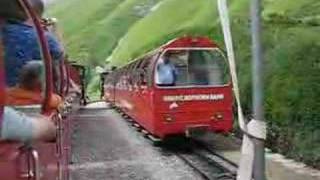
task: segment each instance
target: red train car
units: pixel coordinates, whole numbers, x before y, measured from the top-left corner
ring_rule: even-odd
[[[7,8],[12,8],[21,11],[21,7],[25,12],[22,16],[27,15],[32,18],[33,26],[38,37],[40,50],[45,64],[43,77],[44,95],[42,104],[32,104],[32,103],[22,106],[18,104],[6,104],[5,99],[8,88],[5,84],[5,71],[9,71],[11,69],[5,69],[4,62],[4,53],[3,34],[1,30],[0,35],[0,108],[0,128],[1,128],[3,117],[3,107],[10,107],[27,115],[38,116],[41,114],[55,123],[56,127],[56,136],[55,141],[49,142],[40,142],[26,143],[7,141],[3,139],[0,139],[0,176],[2,179],[15,180],[23,180],[27,179],[34,180],[47,179],[58,180],[69,179],[68,163],[69,163],[71,151],[71,126],[70,117],[62,118],[62,112],[67,112],[63,109],[55,109],[49,108],[49,100],[54,92],[59,93],[67,98],[70,95],[66,89],[70,84],[64,80],[69,78],[64,62],[62,63],[56,69],[61,76],[55,83],[53,81],[54,71],[48,46],[43,26],[27,0],[8,0],[1,2],[0,20],[4,20],[15,15],[19,16],[21,14],[17,14],[13,11],[7,11]],[[7,14],[7,12],[11,12],[13,14]]]
[[[229,78],[228,64],[224,55],[220,48],[208,38],[204,37],[183,37],[171,41],[157,49],[141,57],[134,60],[128,64],[113,71],[105,77],[105,91],[104,98],[119,108],[131,117],[151,134],[161,139],[173,135],[189,134],[199,130],[227,133],[232,129],[233,117],[232,105],[233,105],[232,87]],[[171,76],[165,74],[171,71],[163,69],[166,58],[171,65],[167,66],[174,70],[174,81],[167,84],[160,81],[161,76]]]

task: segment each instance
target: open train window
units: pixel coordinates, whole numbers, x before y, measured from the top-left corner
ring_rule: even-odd
[[[130,74],[131,83],[133,83],[130,85],[134,86],[137,85],[138,81],[137,83],[137,66],[140,64],[138,63],[140,62],[137,61],[133,62],[130,69],[131,69]]]
[[[148,83],[149,70],[150,60],[150,56],[149,56],[145,57],[145,58],[141,60],[141,63],[138,68],[139,75],[138,79],[139,77],[139,85],[147,85]]]
[[[118,83],[118,88],[122,90],[124,86],[124,80],[125,74],[126,72],[124,68],[122,67],[119,72],[118,82],[117,85]]]
[[[218,49],[181,49],[177,50],[169,50],[164,53],[158,61],[156,66],[155,75],[155,81],[158,87],[167,87],[200,86],[219,86],[226,85],[229,81],[228,65],[226,60],[222,52]]]
[[[134,83],[134,75],[136,63],[137,62],[133,62],[129,64],[128,67],[128,77],[129,75],[128,79],[128,83],[131,87]]]

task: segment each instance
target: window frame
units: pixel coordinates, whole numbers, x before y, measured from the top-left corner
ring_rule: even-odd
[[[216,47],[209,48],[197,47],[189,47],[187,48],[168,48],[166,49],[162,52],[160,54],[155,61],[154,66],[153,75],[152,73],[153,80],[152,85],[153,83],[154,88],[159,89],[180,89],[199,88],[218,88],[227,87],[231,85],[231,76],[229,75],[228,80],[228,82],[222,85],[194,85],[176,86],[158,86],[156,82],[156,75],[157,71],[156,71],[158,63],[160,60],[164,55],[166,53],[169,51],[179,51],[184,50],[189,51],[196,50],[200,51],[201,50],[212,51],[216,51],[220,52],[228,67],[228,70],[230,75],[230,69],[227,57],[223,51],[220,48]]]

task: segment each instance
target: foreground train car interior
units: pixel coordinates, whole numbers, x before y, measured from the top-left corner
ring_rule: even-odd
[[[105,80],[105,99],[118,107],[137,122],[151,134],[156,137],[162,139],[168,136],[185,134],[189,136],[196,131],[210,131],[228,133],[232,128],[233,119],[232,110],[233,99],[232,96],[232,88],[229,79],[227,62],[221,50],[210,40],[204,37],[183,37],[174,40],[159,48],[106,75]],[[161,76],[170,76],[170,73],[174,73],[174,82],[164,83],[158,82]],[[169,64],[165,69],[161,72],[161,64]]]
[[[58,64],[54,65],[48,47],[45,31],[47,31],[55,24],[49,23],[41,22],[27,0],[21,0],[17,1],[10,1],[3,2],[7,7],[19,10],[20,14],[8,14],[1,5],[1,20],[4,21],[21,16],[28,16],[32,21],[32,27],[37,34],[41,55],[41,61],[27,63],[20,68],[9,69],[10,65],[4,61],[6,47],[4,44],[4,36],[1,23],[1,44],[0,48],[1,56],[1,77],[3,85],[1,87],[1,123],[8,109],[17,113],[23,116],[21,117],[39,119],[39,128],[46,130],[48,128],[47,124],[53,124],[54,129],[51,129],[54,137],[43,138],[42,140],[20,142],[15,140],[19,135],[14,136],[0,141],[0,174],[1,178],[13,180],[32,179],[36,180],[45,179],[60,180],[69,178],[68,170],[71,154],[71,131],[70,120],[67,115],[72,113],[72,109],[79,107],[77,104],[80,100],[81,92],[79,89],[81,86],[79,79],[82,72],[78,65],[71,64],[66,61],[62,61]],[[6,129],[13,132],[10,133],[25,131],[21,129]],[[8,78],[12,71],[16,71],[19,75]],[[14,78],[18,82],[15,84],[10,84],[10,78]],[[27,86],[34,90],[23,89]],[[4,133],[4,127],[1,132]]]

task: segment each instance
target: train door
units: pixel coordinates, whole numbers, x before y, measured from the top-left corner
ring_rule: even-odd
[[[137,90],[138,88],[137,95],[137,101],[135,101],[137,105],[137,111],[141,120],[144,124],[149,129],[153,127],[153,124],[151,124],[153,116],[153,105],[152,101],[153,97],[153,92],[151,87],[150,78],[152,72],[151,68],[153,59],[154,59],[154,55],[149,55],[142,59],[140,64],[139,65],[136,70],[137,76]]]

